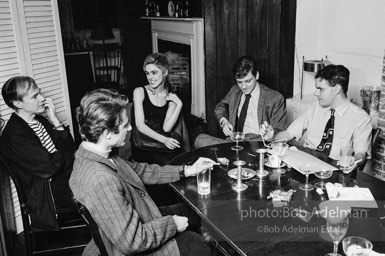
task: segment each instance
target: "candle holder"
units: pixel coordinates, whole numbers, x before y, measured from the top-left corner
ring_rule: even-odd
[[[267,151],[267,149],[259,148],[261,149],[257,149],[256,152],[259,153],[259,171],[255,174],[259,177],[264,177],[270,174],[269,173],[269,172],[265,170],[264,169],[264,155]]]
[[[246,184],[242,183],[242,166],[246,165],[246,162],[242,160],[236,160],[238,161],[234,161],[234,165],[238,166],[237,167],[237,183],[232,186],[232,189],[238,192],[246,190],[249,187]]]

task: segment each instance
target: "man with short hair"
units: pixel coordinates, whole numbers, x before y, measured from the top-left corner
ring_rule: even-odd
[[[246,135],[244,140],[260,139],[260,125],[265,121],[271,124],[276,132],[283,131],[286,127],[286,107],[284,97],[278,92],[258,82],[259,76],[255,60],[249,56],[243,56],[237,60],[233,67],[233,73],[237,84],[233,86],[227,94],[217,105],[214,111],[215,116],[219,123],[225,136],[227,136],[227,140],[213,137],[206,134],[201,134],[196,138],[195,143],[196,148],[230,141],[229,137],[233,131],[243,131]]]
[[[2,136],[1,154],[10,167],[10,171],[19,179],[23,191],[26,196],[27,206],[31,219],[31,229],[36,230],[58,230],[56,209],[72,207],[75,211],[68,182],[72,168],[75,148],[73,140],[68,128],[64,127],[57,118],[53,101],[42,96],[40,90],[32,78],[25,76],[17,76],[7,80],[2,89],[2,95],[6,104],[15,111],[11,116],[4,129]],[[48,120],[41,115],[47,113]]]
[[[348,69],[341,65],[329,65],[318,71],[315,76],[316,82],[316,90],[314,94],[319,100],[310,106],[284,131],[277,133],[274,137],[274,131],[270,125],[263,125],[261,128],[264,138],[277,140],[282,139],[293,140],[304,140],[303,146],[323,153],[333,159],[339,160],[340,156],[340,149],[344,147],[351,147],[354,151],[354,159],[361,162],[350,167],[351,172],[359,166],[361,170],[365,163],[366,158],[371,155],[371,140],[372,126],[370,117],[366,112],[351,102],[347,97],[349,78],[350,73]]]

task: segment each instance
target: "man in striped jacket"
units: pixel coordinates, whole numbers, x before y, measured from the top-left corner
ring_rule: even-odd
[[[74,142],[68,129],[61,124],[56,116],[54,103],[51,99],[43,97],[38,86],[32,78],[24,76],[17,76],[7,80],[2,89],[2,95],[6,104],[15,111],[11,116],[4,129],[2,136],[1,154],[10,167],[9,171],[17,178],[26,197],[27,206],[31,219],[31,226],[33,230],[54,230],[58,228],[56,211],[62,208],[74,207],[71,201],[71,194],[68,183],[72,168],[74,156]],[[42,116],[40,114],[46,114],[48,119]]]

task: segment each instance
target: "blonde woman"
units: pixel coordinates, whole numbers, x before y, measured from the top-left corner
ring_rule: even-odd
[[[183,104],[180,98],[175,94],[171,92],[170,84],[167,79],[169,64],[167,57],[163,54],[159,53],[152,53],[146,57],[143,65],[143,69],[149,83],[145,86],[136,88],[133,93],[134,103],[134,129],[147,136],[156,143],[163,144],[165,150],[158,150],[158,154],[151,154],[150,158],[136,142],[142,140],[135,138],[135,132],[133,135],[133,157],[135,161],[164,164],[175,156],[183,152],[189,150],[189,144],[187,130],[184,125],[181,113]],[[158,149],[154,148],[155,152]]]

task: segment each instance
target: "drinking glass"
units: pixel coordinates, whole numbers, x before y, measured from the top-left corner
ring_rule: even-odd
[[[273,171],[273,172],[278,174],[282,174],[286,173],[286,170],[281,168],[282,157],[288,148],[290,146],[285,142],[273,142],[272,144],[271,142],[272,152],[272,153],[277,155],[279,159],[278,162],[278,168]]]
[[[369,256],[371,252],[373,247],[372,243],[368,240],[364,238],[355,236],[349,236],[351,237],[344,238],[342,242],[343,248],[344,253],[348,256]]]
[[[331,213],[327,218],[326,223],[326,229],[333,241],[333,253],[329,253],[325,255],[328,256],[341,256],[341,255],[337,253],[338,247],[338,245],[340,241],[345,235],[347,231],[348,227],[349,220],[348,216],[339,216],[336,218],[334,218]]]
[[[314,164],[310,163],[311,162],[307,162],[305,163],[300,163],[299,166],[300,170],[305,173],[306,179],[306,180],[305,184],[301,184],[299,187],[301,190],[310,191],[314,189],[314,186],[310,184],[308,184],[308,178],[311,171],[314,171],[315,167]]]
[[[236,142],[236,146],[231,147],[232,150],[242,150],[243,148],[243,147],[238,145],[239,141],[243,141],[245,137],[245,134],[242,132],[233,132],[230,136],[230,138],[231,140]]]
[[[202,169],[202,171],[201,172],[197,174],[197,180],[198,194],[202,195],[206,195],[210,194],[211,178],[211,171],[212,167],[205,167],[205,168],[202,166],[207,166],[207,163],[203,162],[198,165],[199,170],[200,169]]]
[[[325,184],[324,180],[330,178],[332,176],[333,172],[332,170],[328,170],[323,168],[320,168],[316,170],[314,174],[315,174],[315,176],[321,179],[321,182],[318,182],[313,185],[317,188],[324,189],[325,189]]]
[[[353,149],[352,149],[349,147],[345,147],[340,149],[340,158],[338,162],[338,164],[340,168],[344,173],[348,173],[348,169],[354,164]]]

